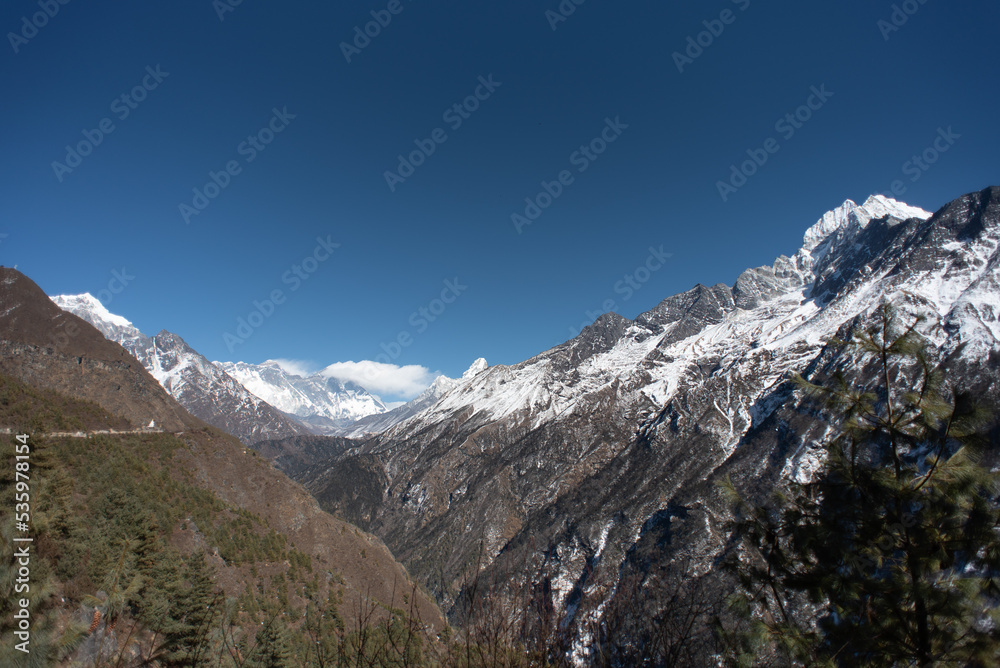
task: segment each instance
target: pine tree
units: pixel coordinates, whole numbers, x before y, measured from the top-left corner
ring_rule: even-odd
[[[202,553],[194,553],[186,559],[182,575],[184,582],[175,582],[169,597],[170,607],[163,628],[164,641],[154,657],[166,666],[196,666],[209,665],[213,657],[212,634],[215,622],[221,611],[222,598],[216,591],[211,576],[212,572]]]
[[[292,668],[293,664],[291,646],[288,629],[278,616],[274,616],[267,621],[256,636],[256,644],[249,654],[246,664],[247,668]]]
[[[181,573],[178,566],[179,556],[174,550],[166,547],[161,537],[161,533],[158,523],[151,515],[149,521],[141,527],[136,538],[135,561],[136,568],[141,576],[141,588],[138,595],[138,617],[147,628],[158,633],[162,631],[169,620],[171,612],[170,595],[178,589]]]
[[[825,447],[826,463],[810,483],[791,483],[776,495],[772,507],[750,507],[740,501],[730,482],[728,489],[738,509],[734,528],[748,550],[734,566],[748,595],[733,600],[753,621],[740,634],[728,633],[732,664],[748,665],[754,654],[773,653],[772,664],[780,657],[790,664],[871,666],[994,665],[1000,653],[1000,519],[997,476],[978,463],[985,441],[978,436],[986,417],[963,392],[943,390],[940,373],[932,368],[917,328],[920,318],[902,329],[892,308],[885,303],[876,314],[875,324],[848,343],[835,342],[856,350],[876,379],[872,388],[853,389],[841,376],[830,387],[796,379],[803,391],[843,418],[840,433]]]
[[[103,582],[104,597],[86,596],[83,602],[95,609],[94,623],[104,622],[97,640],[97,657],[95,665],[121,651],[114,633],[117,623],[137,599],[141,585],[141,578],[132,567],[134,542],[130,541],[123,541],[119,558]],[[92,623],[91,633],[97,630]]]

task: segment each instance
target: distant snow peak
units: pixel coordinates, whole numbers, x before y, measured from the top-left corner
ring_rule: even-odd
[[[53,302],[62,309],[76,313],[78,311],[90,313],[96,319],[120,327],[132,327],[132,323],[124,317],[113,314],[96,298],[89,293],[85,293],[77,295],[62,295],[50,297]]]
[[[449,389],[454,385],[456,381],[444,375],[438,375],[427,389],[422,394],[432,393],[438,389]]]
[[[90,294],[50,297],[57,306],[82,318],[94,326],[108,339],[121,345],[132,354],[163,387],[192,414],[238,437],[248,444],[259,440],[291,436],[306,431],[302,426],[288,419],[249,391],[190,347],[180,336],[163,330],[153,337],[146,336],[123,317],[112,314]]]
[[[305,377],[290,372],[280,360],[269,360],[259,365],[240,362],[214,363],[235,378],[252,393],[285,413],[307,421],[321,431],[327,432],[369,415],[385,413],[388,409],[378,396],[372,394],[353,382],[343,380],[329,374],[327,369]]]
[[[489,367],[488,362],[483,358],[478,358],[473,363],[463,374],[462,378],[467,379],[472,378]]]
[[[314,375],[308,362],[289,359],[268,359],[261,364],[261,366],[268,366],[278,368],[293,376],[304,378]]]

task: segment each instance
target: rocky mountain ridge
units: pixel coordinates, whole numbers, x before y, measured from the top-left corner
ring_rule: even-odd
[[[36,284],[15,269],[0,267],[0,372],[19,378],[36,387],[53,390],[74,398],[96,401],[109,411],[126,419],[134,427],[144,427],[153,422],[171,432],[204,426],[168,395],[137,359],[121,346],[110,341],[83,319],[59,309]]]
[[[280,363],[270,360],[258,365],[241,362],[214,362],[217,367],[240,382],[249,391],[298,421],[309,426],[314,433],[333,435],[343,435],[346,428],[359,419],[388,412],[389,408],[376,396],[355,383],[319,373],[304,376],[287,371]]]
[[[240,383],[193,349],[179,336],[164,330],[149,338],[123,317],[111,313],[94,297],[87,293],[79,295],[52,296],[51,301],[61,308],[80,317],[98,329],[108,340],[118,343],[135,356],[157,381],[190,413],[250,444],[263,440],[282,438],[309,433],[305,426],[291,419],[243,387]]]
[[[614,583],[599,587],[592,575],[602,563],[612,574],[689,558],[695,576],[710,573],[727,542],[722,529],[728,512],[714,488],[718,478],[729,475],[750,497],[764,495],[783,478],[808,476],[818,465],[819,446],[829,431],[802,413],[789,377],[838,372],[865,383],[865,362],[826,344],[831,336],[847,337],[887,298],[905,312],[929,316],[922,330],[949,376],[1000,406],[1000,188],[989,188],[953,201],[933,214],[877,195],[860,205],[848,200],[807,229],[799,251],[768,266],[745,270],[734,285],[695,286],[631,320],[609,312],[573,339],[520,364],[491,367],[465,380],[420,413],[300,476],[320,503],[379,535],[446,606],[457,600],[468,565],[483,555],[482,578],[520,577],[508,564],[535,563],[544,572],[553,607],[574,612],[574,624],[594,618],[614,595]]]
[[[259,365],[240,362],[212,362],[189,346],[181,337],[165,330],[151,337],[144,334],[125,318],[110,312],[91,294],[51,296],[52,303],[92,324],[109,340],[120,344],[133,354],[163,387],[194,415],[250,444],[309,434],[362,438],[386,429],[414,415],[435,402],[455,384],[456,380],[440,375],[430,387],[410,402],[391,409],[378,397],[356,384],[319,373],[303,376],[287,371],[279,362],[267,361]],[[474,363],[485,368],[485,360]]]
[[[488,368],[488,364],[484,358],[478,358],[463,374],[462,379],[453,379],[442,375],[438,376],[426,390],[412,400],[385,413],[368,416],[354,422],[342,432],[343,436],[355,439],[362,439],[383,432],[396,425],[420,413],[434,405],[442,398],[461,384],[463,380],[471,378]]]

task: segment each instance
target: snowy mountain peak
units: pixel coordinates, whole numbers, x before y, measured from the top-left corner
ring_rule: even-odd
[[[306,376],[299,375],[289,370],[287,365],[273,359],[258,365],[241,362],[215,362],[215,365],[236,379],[253,394],[318,431],[327,434],[338,433],[351,423],[361,418],[384,413],[390,409],[379,398],[352,382],[328,376],[321,372]]]
[[[910,218],[929,219],[933,214],[918,207],[913,207],[897,200],[880,195],[871,195],[866,201],[861,208],[871,214],[871,219],[879,219],[888,215],[901,220],[906,220]]]
[[[292,370],[288,368],[288,365],[284,365],[279,361],[268,359],[257,366],[276,369],[290,376],[301,377],[307,377],[308,374],[296,373]],[[217,361],[216,364],[220,364]]]
[[[810,254],[833,236],[840,238],[854,235],[865,228],[870,221],[888,216],[902,220],[913,218],[925,220],[931,217],[931,213],[881,195],[871,195],[861,207],[848,198],[841,206],[825,213],[821,219],[806,231],[803,240],[802,251]]]
[[[454,384],[455,380],[443,375],[438,375],[424,393],[430,392],[437,388],[450,388]]]
[[[462,378],[467,379],[472,378],[489,367],[488,362],[483,358],[478,358],[473,363],[463,374]]]
[[[132,328],[132,323],[124,317],[113,314],[96,298],[87,292],[79,295],[64,295],[49,297],[53,302],[62,309],[76,313],[81,312],[89,313],[97,320],[123,328]]]
[[[304,427],[282,415],[271,406],[249,392],[233,378],[214,366],[209,360],[194,350],[178,335],[162,329],[155,337],[148,337],[123,317],[111,313],[90,294],[50,297],[57,306],[82,318],[94,326],[108,339],[120,344],[134,356],[160,384],[192,414],[238,437],[248,444],[265,439],[291,436],[307,431]]]

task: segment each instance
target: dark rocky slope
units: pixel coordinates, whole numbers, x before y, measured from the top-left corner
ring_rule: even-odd
[[[810,227],[797,254],[743,273],[734,286],[694,287],[631,321],[613,313],[605,315],[575,338],[519,365],[491,367],[462,382],[430,408],[334,460],[306,471],[301,477],[323,506],[378,534],[447,606],[457,598],[466,571],[482,550],[486,562],[481,577],[524,577],[516,571],[528,562],[541,570],[554,608],[575,611],[577,623],[596,615],[615,586],[599,586],[592,576],[598,566],[613,579],[626,572],[646,573],[651,564],[688,563],[690,577],[712,574],[729,541],[722,528],[729,515],[714,484],[728,474],[746,494],[759,499],[784,478],[808,476],[819,465],[817,453],[830,428],[800,406],[788,378],[796,371],[811,377],[841,370],[856,383],[866,382],[866,362],[824,342],[833,335],[847,336],[887,298],[905,312],[929,315],[922,330],[953,382],[976,391],[985,403],[1000,407],[1000,308],[1000,188],[991,188],[959,198],[932,215],[877,196],[860,206],[849,201]]]

